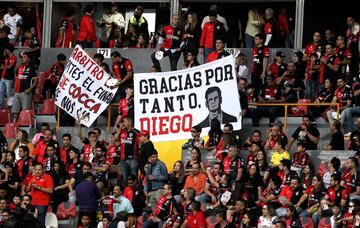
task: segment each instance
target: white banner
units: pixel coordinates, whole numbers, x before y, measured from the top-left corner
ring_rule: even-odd
[[[114,88],[114,81],[111,76],[104,71],[80,46],[76,46],[73,51],[69,59],[62,76],[56,89],[55,98],[55,104],[86,126],[89,127],[96,119],[107,107],[111,102],[116,92],[117,88]]]
[[[198,125],[203,128],[202,135],[206,135],[209,129],[211,119],[217,118],[221,124],[232,123],[235,130],[241,129],[240,105],[233,57],[230,56],[225,58],[193,68],[170,72],[135,74],[134,82],[135,114],[135,128],[142,130],[148,130],[151,135],[151,140],[155,142],[176,140],[190,138],[191,136],[190,131],[193,126]]]

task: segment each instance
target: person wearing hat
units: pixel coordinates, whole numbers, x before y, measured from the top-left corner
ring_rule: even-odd
[[[275,62],[273,63],[269,66],[268,75],[272,75],[274,77],[275,81],[275,82],[278,86],[283,79],[283,76],[285,72],[287,69],[287,65],[288,64],[284,63],[284,59],[286,56],[284,52],[280,51],[278,51],[275,56]]]
[[[112,2],[111,5],[110,10],[102,15],[97,22],[97,26],[101,28],[102,28],[102,30],[100,40],[100,48],[109,48],[109,38],[111,34],[111,31],[113,31],[115,27],[119,27],[122,31],[125,27],[125,22],[124,18],[122,14],[118,12],[118,5],[116,2]]]
[[[215,51],[212,51],[208,56],[206,62],[207,63],[217,60],[230,55],[230,53],[224,50],[225,46],[223,39],[219,38],[217,38],[215,44]]]
[[[14,46],[11,44],[9,44],[4,47],[4,57],[5,55],[4,65],[2,69],[2,72],[0,76],[0,107],[3,107],[3,103],[5,96],[8,98],[12,97],[13,93],[12,94],[13,83],[15,76],[14,72],[17,60],[17,59],[16,55],[12,52],[14,51]]]

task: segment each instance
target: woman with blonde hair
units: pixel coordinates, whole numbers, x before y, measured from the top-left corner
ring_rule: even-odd
[[[191,51],[197,58],[200,41],[200,39],[202,31],[197,19],[197,16],[195,12],[192,12],[188,14],[187,19],[185,26],[185,34],[184,36],[186,40],[186,45],[184,51],[184,58],[186,58],[188,52]]]
[[[15,153],[15,159],[16,161],[20,159],[18,149],[19,151],[19,147],[23,145],[28,147],[29,149],[29,156],[33,154],[34,148],[33,144],[28,140],[28,133],[24,130],[19,130],[18,133],[17,131],[16,140],[10,144],[9,149],[9,151],[14,151]]]

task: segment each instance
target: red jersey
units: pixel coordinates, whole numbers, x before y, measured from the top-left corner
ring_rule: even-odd
[[[355,192],[357,187],[360,186],[360,174],[357,170],[354,174],[349,173],[351,172],[347,170],[346,169],[343,173],[342,178],[342,182],[343,180],[345,182],[345,186],[342,186],[346,188],[348,193],[352,193]]]
[[[342,89],[338,88],[335,90],[334,97],[337,97],[337,102],[339,103],[340,107],[345,107],[347,105],[347,101],[350,100],[352,101],[353,99],[353,93],[351,89],[346,86]]]
[[[15,92],[19,93],[23,92],[27,89],[31,87],[32,81],[33,78],[36,77],[36,71],[34,67],[30,64],[24,65],[25,64],[20,64],[17,69],[16,72],[16,76],[15,83],[14,88],[15,86]]]
[[[43,163],[45,152],[46,154],[46,148],[48,144],[46,144],[44,140],[41,140],[37,145],[33,153],[34,156],[36,156],[36,161],[41,163],[42,161]]]
[[[110,164],[114,165],[118,165],[120,161],[120,153],[121,147],[116,145],[111,145],[113,146],[109,146],[107,155],[107,159]]]
[[[1,79],[14,80],[15,76],[14,72],[17,61],[17,59],[16,55],[13,55],[13,56],[5,58],[4,65],[4,67],[2,71]],[[9,67],[10,67],[10,69],[6,69]]]
[[[84,15],[81,20],[80,24],[78,37],[77,40],[80,41],[95,42],[97,39],[96,34],[95,25],[92,18],[88,15]]]
[[[202,33],[200,40],[200,47],[207,48],[215,48],[215,46],[216,40],[220,38],[223,39],[226,31],[223,23],[219,21],[214,22],[216,23],[207,22],[205,23],[203,28]]]
[[[192,211],[187,215],[186,219],[187,223],[187,227],[189,228],[193,228],[206,227],[206,222],[204,212],[200,210],[201,211],[196,212],[195,216]]]
[[[310,60],[310,58],[311,54],[316,53],[318,54],[318,58],[320,57],[323,51],[323,47],[320,43],[318,44],[312,43],[307,45],[304,52]]]
[[[269,66],[269,71],[271,76],[274,76],[275,79],[279,77],[283,76],[284,73],[287,69],[287,64],[283,63],[280,65],[276,64],[278,63],[274,63]]]
[[[224,173],[227,174],[229,174],[231,179],[235,179],[237,175],[238,171],[238,169],[242,168],[244,165],[242,161],[239,157],[236,157],[232,159],[228,156],[223,160],[224,169]]]
[[[269,58],[269,48],[264,46],[260,46],[262,47],[253,47],[252,50],[252,56],[253,60],[252,67],[252,71],[251,69],[252,74],[260,75],[262,73],[263,69],[263,64],[264,58]]]
[[[176,202],[175,202],[174,198],[167,199],[163,194],[158,201],[157,205],[152,214],[161,219],[162,220],[164,220],[172,215],[172,209],[173,207]]]
[[[288,18],[286,14],[279,14],[278,18],[279,24],[279,29],[283,34],[284,32],[284,36],[288,36],[289,35],[289,31]]]
[[[132,118],[133,120],[134,114],[134,98],[132,97],[128,99],[124,98],[120,100],[118,111],[118,114],[122,116],[122,118],[124,118],[128,116]]]
[[[112,66],[114,74],[118,80],[120,80],[124,79],[128,72],[132,72],[133,71],[133,67],[132,62],[128,59],[122,57],[120,62],[116,63],[115,64],[114,62]]]
[[[25,179],[25,178],[28,174],[29,170],[29,167],[32,163],[32,159],[28,158],[26,159],[19,159],[17,162],[18,174],[20,178],[21,181]]]
[[[301,168],[305,167],[305,165],[309,164],[310,160],[310,156],[305,151],[304,153],[300,152],[295,152],[293,155],[293,161],[292,161],[294,166],[301,167]]]
[[[91,163],[94,157],[94,155],[92,151],[92,146],[90,144],[86,144],[86,146],[85,144],[82,151],[83,157],[83,162],[89,162]]]
[[[354,44],[358,45],[357,44],[359,40],[360,35],[360,31],[355,34],[354,33],[352,28],[350,28],[346,30],[345,33],[347,40],[346,38],[347,42],[347,48],[351,48]]]
[[[57,48],[70,48],[70,44],[72,44],[72,46],[74,46],[75,36],[74,30],[74,26],[72,22],[66,18],[61,22],[61,24],[60,29],[64,30],[63,36],[59,36],[61,35],[59,34],[57,39],[55,45]]]
[[[214,51],[209,54],[207,59],[206,63],[212,62],[218,59],[221,59],[222,58],[230,55],[230,53],[224,50],[225,51],[220,52]]]
[[[108,214],[113,218],[114,215],[113,206],[114,203],[120,203],[120,201],[115,199],[114,198],[110,196],[106,196],[100,200],[100,209],[103,214],[107,213]]]
[[[325,198],[332,204],[336,203],[340,204],[342,199],[347,200],[348,200],[349,195],[347,190],[345,188],[339,187],[338,191],[337,189],[336,191],[335,188],[331,186],[328,189],[326,195],[325,193]]]
[[[39,189],[35,189],[33,186],[30,193],[32,197],[32,205],[36,206],[40,205],[39,206],[49,205],[49,204],[51,197],[52,194],[49,194],[44,192]],[[42,188],[53,188],[54,186],[53,181],[51,176],[47,174],[44,174],[40,177],[34,176],[31,178],[30,183],[35,184]]]
[[[278,24],[275,18],[270,18],[265,21],[264,30],[264,34],[266,35],[271,34],[272,36],[267,46],[270,47],[277,47],[278,43]]]
[[[326,55],[324,56],[326,63],[321,63],[320,72],[320,83],[323,84],[326,79],[330,79],[333,85],[336,85],[337,73],[337,71],[334,71],[327,66],[327,64],[338,65],[340,65],[340,59],[334,54],[330,54],[332,55]]]
[[[183,39],[184,33],[184,31],[182,27],[178,26],[179,27],[174,27],[170,25],[165,25],[167,26],[164,26],[161,36],[164,40],[163,45],[162,43],[162,48],[167,49],[176,49],[181,47],[181,43],[183,42],[184,38]]]

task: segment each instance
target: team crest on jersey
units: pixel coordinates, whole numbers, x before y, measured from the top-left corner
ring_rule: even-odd
[[[218,31],[220,28],[219,24],[217,27]]]
[[[179,35],[181,35],[181,31],[179,31],[181,30],[177,31],[177,35],[181,36]]]

